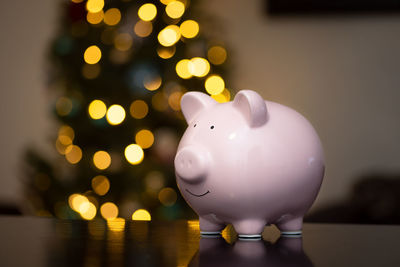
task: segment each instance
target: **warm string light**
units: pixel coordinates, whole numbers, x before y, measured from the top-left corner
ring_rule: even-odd
[[[92,45],[87,48],[84,53],[84,61],[88,64],[95,64],[99,62],[101,58],[102,54],[100,49],[98,46],[94,45]]]
[[[188,79],[192,77],[193,76],[199,77],[203,77],[207,75],[209,73],[210,69],[210,65],[206,59],[199,57],[195,57],[191,59],[184,59],[179,61],[176,66],[176,71],[177,75],[183,79]]]
[[[143,5],[138,9],[138,15],[141,20],[146,21],[151,21],[156,17],[157,13],[157,9],[155,5],[150,3],[147,3]]]
[[[109,190],[110,188],[110,182],[108,178],[106,176],[102,175],[97,175],[99,176],[95,176],[92,180],[91,183],[93,191],[98,195],[101,196],[105,195]]]
[[[112,26],[116,25],[120,22],[121,18],[121,12],[116,8],[110,8],[112,9],[108,9],[104,14],[104,23],[110,26]]]
[[[88,0],[86,4],[86,7],[88,11],[94,13],[99,12],[103,9],[104,5],[104,0]]]
[[[227,51],[221,46],[212,46],[207,51],[206,56],[179,60],[175,67],[177,75],[182,79],[203,78],[205,90],[217,101],[221,103],[229,101],[231,96],[229,90],[225,88],[225,82],[221,76],[214,73],[210,76],[211,66],[224,64],[227,58]],[[170,59],[175,55],[177,43],[181,40],[184,42],[199,35],[200,28],[198,23],[192,19],[179,22],[185,12],[187,1],[165,0],[160,0],[165,6],[165,13],[171,20],[167,23],[171,23],[158,32],[157,39],[160,45],[156,51],[158,56],[162,59]],[[116,53],[128,55],[133,45],[141,45],[130,33],[109,30],[120,23],[122,17],[120,9],[112,8],[103,11],[104,5],[104,0],[88,0],[86,4],[87,12],[86,19],[89,24],[96,25],[103,22],[109,27],[102,32],[101,41],[106,45],[115,45],[108,56],[113,63],[124,61],[116,60]],[[175,111],[180,111],[180,100],[185,90],[167,89],[163,81],[164,76],[154,75],[143,78],[143,87],[150,91],[159,91],[152,94],[151,102],[154,109],[164,111],[169,107]],[[88,106],[88,115],[93,120],[99,120],[105,118],[110,125],[119,125],[125,120],[126,114],[125,109],[120,105],[115,104],[108,107],[102,100],[94,99]],[[149,129],[141,129],[135,133],[135,143],[126,146],[124,153],[126,160],[133,165],[140,164],[144,158],[144,150],[153,146],[154,140],[154,134]],[[151,172],[145,178],[146,190],[150,190],[158,199],[163,206],[173,206],[177,200],[177,193],[173,188],[165,187],[164,175],[156,175],[157,172]],[[58,150],[72,164],[78,163],[82,157],[82,151],[80,147],[74,144],[74,130],[68,126],[64,126],[59,132],[56,144]],[[134,25],[132,33],[141,38],[149,37],[154,30],[153,22],[156,18],[158,11],[154,4],[148,3],[141,5],[137,12],[139,19]],[[81,74],[84,78],[90,80],[95,79],[100,75],[101,69],[102,50],[96,45],[90,45],[83,53],[84,64],[82,65]],[[69,206],[78,213],[84,220],[91,220],[96,216],[98,203],[94,197],[84,193],[89,196],[78,194],[72,194],[69,199]],[[111,231],[122,231],[125,226],[125,220],[118,217],[119,209],[117,205],[111,202],[107,202],[99,206],[99,212],[106,221]],[[90,180],[93,192],[102,197],[110,191],[110,181],[105,175],[97,175]],[[149,105],[144,101],[139,99],[132,102],[129,108],[130,115],[135,119],[142,119],[146,117],[149,111]],[[93,154],[92,161],[97,170],[105,170],[111,166],[111,155],[106,151],[99,150]],[[66,116],[71,113],[73,106],[70,98],[62,97],[56,102],[56,111],[61,116]],[[145,209],[136,209],[132,215],[132,220],[138,220],[151,221],[150,212]],[[84,0],[71,0],[75,3],[80,3]]]
[[[151,221],[151,216],[149,212],[147,210],[143,209],[137,209],[132,215],[132,220],[145,221]]]
[[[152,32],[153,31],[153,27],[152,23],[147,21],[139,20],[135,25],[134,27],[134,31],[137,36],[141,37],[145,37],[149,36]]]
[[[102,204],[100,208],[100,213],[103,218],[107,220],[117,218],[119,211],[118,207],[113,203],[111,202],[107,202],[103,204]]]
[[[69,205],[71,209],[79,213],[83,219],[87,220],[91,220],[96,216],[97,210],[96,206],[91,202],[89,200],[86,196],[79,194],[73,194],[69,196],[68,201]]]
[[[98,151],[94,153],[93,158],[93,162],[96,168],[97,168],[100,170],[104,170],[108,168],[111,164],[111,157],[109,153],[105,151]]]
[[[211,95],[216,95],[222,93],[225,88],[225,83],[221,76],[217,75],[212,75],[208,77],[205,82],[205,88],[207,92]]]
[[[107,110],[107,108],[104,102],[100,100],[94,100],[89,104],[88,109],[89,116],[93,119],[96,120],[103,118],[106,114]]]
[[[144,157],[144,153],[142,148],[137,144],[131,144],[126,147],[124,152],[126,160],[131,164],[134,165],[141,163]]]
[[[165,8],[165,11],[168,16],[173,19],[177,19],[181,17],[184,14],[185,10],[185,6],[182,2],[178,1],[172,1],[168,3]]]
[[[196,21],[192,20],[187,20],[183,22],[182,23],[180,26],[180,32],[182,36],[189,39],[189,38],[193,38],[197,36],[199,32],[199,25]]]
[[[181,35],[180,30],[180,28],[176,25],[169,25],[167,26],[159,32],[158,37],[157,37],[160,44],[166,47],[168,47],[172,46],[179,41]]]
[[[122,123],[124,121],[126,114],[126,113],[124,109],[121,105],[114,104],[109,107],[106,114],[106,118],[109,124],[113,125],[117,125]]]

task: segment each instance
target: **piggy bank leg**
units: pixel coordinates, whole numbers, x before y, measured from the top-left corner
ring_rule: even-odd
[[[200,216],[199,218],[200,232],[202,236],[217,235],[219,235],[224,228],[225,228],[225,224],[222,222],[218,220],[211,215],[206,215],[204,216]]]
[[[260,239],[263,231],[266,224],[266,220],[254,219],[250,219],[246,220],[242,220],[238,221],[232,223],[235,229],[239,236],[239,239]]]
[[[277,227],[280,229],[282,237],[283,236],[301,236],[302,234],[303,217],[301,216],[302,217],[291,218],[279,223],[277,223]]]

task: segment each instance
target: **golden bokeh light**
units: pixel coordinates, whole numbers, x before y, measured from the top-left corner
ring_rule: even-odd
[[[225,83],[223,79],[218,75],[212,75],[208,77],[205,82],[205,88],[207,92],[211,95],[216,95],[222,93],[225,88]]]
[[[83,0],[70,0],[74,3],[79,3],[83,2]]]
[[[176,71],[177,75],[183,79],[188,79],[192,77],[192,75],[189,69],[190,68],[190,64],[192,64],[190,60],[186,59],[181,59],[176,65]]]
[[[114,232],[122,232],[125,228],[125,219],[118,217],[113,219],[108,219],[107,221],[107,225],[110,230]]]
[[[144,129],[137,132],[137,134],[135,136],[135,141],[141,148],[145,149],[149,148],[153,145],[154,141],[154,136],[152,132],[148,130]]]
[[[105,151],[97,151],[93,156],[93,162],[96,167],[101,170],[107,169],[110,166],[111,162],[111,157],[109,153]]]
[[[190,73],[194,76],[199,77],[203,77],[207,75],[209,73],[210,69],[210,65],[206,59],[199,57],[195,57],[190,60],[191,64],[188,64],[188,69]]]
[[[102,118],[106,115],[107,109],[107,108],[104,102],[96,99],[91,102],[88,107],[88,111],[89,115],[92,119],[97,120]]]
[[[58,132],[58,137],[56,141],[56,148],[58,152],[62,155],[65,155],[66,151],[67,148],[72,144],[74,137],[74,133],[73,129],[69,126],[68,125],[64,125],[62,126],[61,126]]]
[[[180,101],[182,96],[182,92],[178,91],[176,91],[169,95],[168,99],[168,103],[171,108],[176,111],[179,111],[180,109]]]
[[[147,210],[143,209],[137,209],[132,215],[132,220],[145,221],[151,221],[151,216],[149,212]]]
[[[65,156],[68,162],[72,164],[76,164],[77,163],[81,160],[82,156],[82,151],[80,147],[76,145],[71,145],[67,147],[65,151]]]
[[[67,146],[71,145],[73,140],[68,136],[64,135],[60,135],[59,137],[58,135],[58,140],[62,145]]]
[[[165,188],[164,188],[159,192],[158,197],[159,201],[165,206],[170,206],[174,205],[177,199],[177,195],[174,189],[167,187]]]
[[[104,13],[103,10],[99,10],[101,11],[95,13],[89,12],[88,12],[86,17],[87,21],[91,24],[98,24],[102,22],[104,17]]]
[[[159,57],[164,59],[168,59],[174,56],[174,55],[176,51],[176,47],[174,46],[170,46],[172,47],[158,47],[157,49],[157,53]]]
[[[101,69],[100,64],[83,64],[81,72],[82,72],[82,76],[86,78],[87,79],[94,79],[98,77],[101,71]]]
[[[92,220],[96,215],[97,211],[96,207],[93,203],[88,201],[88,202],[83,203],[80,207],[80,214],[83,219],[88,220]]]
[[[88,0],[87,4],[86,2],[86,7],[89,12],[96,13],[102,10],[104,6],[104,0]]]
[[[143,20],[144,21],[150,21],[154,19],[156,17],[157,13],[157,9],[155,5],[150,3],[146,3],[139,8],[138,13],[139,18]]]
[[[229,102],[231,97],[229,90],[228,90],[225,88],[223,92],[219,94],[215,95],[211,95],[212,98],[218,102],[221,103]]]
[[[110,26],[113,26],[119,23],[121,19],[121,13],[119,9],[115,8],[109,8],[104,14],[104,23]]]
[[[82,203],[83,204],[90,201],[88,199],[87,197],[80,194],[73,194],[69,196],[68,201],[70,208],[77,212],[81,212],[82,208],[81,210]]]
[[[110,183],[108,178],[102,175],[97,175],[99,176],[96,176],[92,179],[91,184],[94,191],[97,195],[102,196],[106,194],[109,191],[110,187]]]
[[[114,39],[114,47],[120,51],[125,51],[129,50],[132,46],[133,42],[133,40],[130,34],[126,33],[119,33],[121,34],[117,34]]]
[[[156,75],[158,76],[154,76],[147,78],[145,78],[143,84],[146,89],[150,91],[154,91],[158,89],[161,85],[162,84],[162,80],[160,76]]]
[[[57,150],[61,155],[65,155],[66,151],[66,150],[69,146],[70,145],[65,145],[61,143],[59,138],[58,137],[55,143],[55,146]]]
[[[137,36],[141,37],[145,37],[149,36],[152,32],[153,31],[153,27],[152,23],[147,21],[139,20],[135,25],[134,27],[134,31]]]
[[[169,47],[173,45],[180,40],[180,31],[178,26],[176,25],[169,25],[159,32],[158,36],[158,40],[160,44],[166,47]]]
[[[103,218],[107,220],[112,219],[118,218],[117,217],[119,212],[118,208],[114,203],[110,202],[107,202],[100,206],[100,212]]]
[[[142,148],[139,145],[135,144],[131,144],[126,147],[124,152],[126,160],[131,164],[134,165],[141,163],[144,157],[144,153]]]
[[[84,53],[84,61],[88,64],[95,64],[99,62],[101,58],[102,54],[100,49],[98,46],[94,45],[92,45],[87,48]]]
[[[117,125],[123,122],[125,118],[126,114],[126,113],[123,107],[119,105],[115,104],[111,106],[110,106],[107,111],[106,116],[108,123],[112,125]]]
[[[74,131],[70,126],[66,125],[62,125],[59,130],[58,133],[59,137],[60,136],[64,135],[69,137],[72,141],[74,139],[75,135]]]
[[[180,31],[182,36],[186,38],[193,38],[197,36],[199,32],[199,25],[196,21],[192,20],[187,20],[183,22],[182,23],[180,26]]]
[[[182,2],[178,1],[170,1],[165,8],[166,14],[171,18],[175,19],[179,18],[184,14],[185,10],[185,6]]]
[[[149,109],[147,104],[145,101],[141,100],[135,100],[130,106],[130,113],[132,117],[136,119],[140,119],[144,118],[147,114]]]
[[[61,116],[65,116],[69,114],[72,110],[73,106],[71,99],[67,97],[59,97],[56,103],[56,110],[57,114]]]
[[[171,2],[173,1],[177,1],[175,0],[160,0],[161,3],[165,5],[166,5]]]
[[[207,53],[208,58],[212,64],[216,65],[220,65],[224,63],[225,62],[227,57],[227,53],[225,49],[221,46],[214,46],[210,48]]]

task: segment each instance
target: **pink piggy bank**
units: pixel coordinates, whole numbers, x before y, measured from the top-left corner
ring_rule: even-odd
[[[217,234],[228,224],[232,224],[240,238],[260,238],[265,225],[274,224],[280,229],[282,235],[301,235],[303,218],[317,196],[324,174],[324,160],[322,147],[318,135],[310,123],[301,115],[292,109],[274,102],[266,101],[255,91],[243,90],[238,93],[232,102],[218,103],[207,95],[199,92],[188,92],[181,98],[181,108],[188,126],[180,142],[174,162],[178,186],[182,195],[199,216],[200,230],[202,235]]]

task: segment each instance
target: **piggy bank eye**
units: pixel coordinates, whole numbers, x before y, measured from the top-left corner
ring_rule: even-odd
[[[210,128],[210,129],[214,129],[214,125],[213,124]]]
[[[196,124],[195,123],[193,127],[196,127],[198,125]]]

